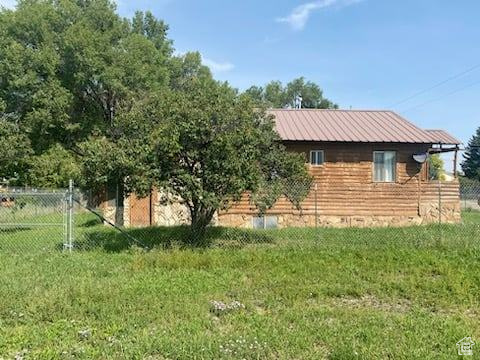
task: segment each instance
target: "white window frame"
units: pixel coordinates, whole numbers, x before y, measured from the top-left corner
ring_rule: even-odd
[[[309,154],[309,164],[312,166],[321,166],[324,164],[325,160],[325,154],[324,150],[311,150]],[[321,163],[317,163],[317,161],[314,164],[313,159],[313,155],[316,154],[316,160],[319,160],[318,159],[318,154],[321,154]]]
[[[265,215],[261,216],[254,216],[252,219],[252,227],[255,229],[274,229],[278,228],[278,217],[276,216],[268,215]],[[262,227],[255,227],[256,219],[261,219],[263,223],[262,222]],[[274,220],[275,226],[271,227],[267,226],[267,224],[269,220]]]
[[[397,179],[397,151],[393,150],[375,150],[377,151],[373,151],[372,168],[372,176],[373,182],[378,183],[396,183]],[[377,154],[384,154],[387,153],[394,153],[393,172],[392,180],[385,180],[386,177],[384,173],[383,176],[383,180],[377,180],[376,177],[376,167],[375,169],[376,164],[375,159]]]

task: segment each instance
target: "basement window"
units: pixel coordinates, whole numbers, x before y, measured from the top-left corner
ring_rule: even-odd
[[[373,176],[375,182],[395,182],[396,176],[396,151],[374,151],[373,155],[374,165]]]
[[[273,229],[278,227],[278,217],[274,216],[255,216],[257,217],[253,217],[252,222],[253,228],[256,229]]]
[[[310,164],[314,166],[318,166],[323,164],[324,162],[324,151],[322,150],[311,150],[310,153]]]

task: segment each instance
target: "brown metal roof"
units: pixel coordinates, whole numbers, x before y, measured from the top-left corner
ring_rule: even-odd
[[[421,129],[392,111],[348,110],[300,109],[276,109],[267,111],[274,116],[277,131],[283,141],[317,141],[340,142],[376,142],[399,143],[413,143],[434,144],[438,143],[437,135]]]
[[[424,130],[427,132],[436,139],[436,144],[455,145],[460,145],[461,143],[460,141],[445,131],[443,130],[434,130],[426,129],[428,130]]]

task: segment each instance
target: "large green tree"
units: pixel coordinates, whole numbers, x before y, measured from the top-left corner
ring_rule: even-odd
[[[295,179],[308,187],[308,176],[302,155],[287,153],[274,129],[274,123],[248,96],[240,95],[226,83],[219,83],[197,70],[197,74],[184,82],[182,90],[163,92],[139,102],[120,120],[125,133],[131,141],[144,144],[143,148],[145,166],[139,165],[132,173],[136,179],[131,182],[131,189],[136,190],[140,180],[140,191],[151,185],[142,180],[147,179],[173,197],[174,201],[181,201],[189,208],[191,219],[192,241],[201,241],[206,228],[216,211],[227,208],[246,191],[255,193],[271,184],[280,184],[287,180]],[[289,187],[285,186],[275,193],[277,197],[283,194],[289,197],[298,207],[306,193],[291,192]]]
[[[26,174],[26,170],[28,167],[28,160],[32,152],[29,139],[25,134],[21,132],[16,122],[16,119],[10,115],[5,113],[5,106],[0,100],[0,181],[9,180],[14,184],[24,182],[24,177]]]
[[[255,101],[262,103],[271,108],[278,108],[295,107],[296,99],[301,96],[302,102],[302,108],[336,109],[339,106],[323,96],[323,92],[318,85],[310,81],[306,81],[304,77],[300,77],[291,81],[284,86],[280,81],[273,81],[267,84],[263,87],[253,86],[246,90],[245,93],[252,97]]]
[[[119,106],[118,115],[113,119],[112,126],[115,131],[116,137],[101,135],[91,136],[79,145],[79,150],[82,154],[85,184],[89,189],[100,190],[112,179],[121,179],[123,188],[120,190],[126,194],[134,191],[142,196],[148,194],[154,185],[153,178],[149,172],[151,168],[147,163],[152,161],[151,156],[153,150],[152,145],[155,139],[152,135],[164,117],[157,110],[162,106],[168,108],[170,104],[167,95],[171,92],[181,92],[187,94],[190,88],[190,83],[199,79],[213,79],[210,70],[201,63],[201,57],[199,53],[194,52],[172,57],[169,61],[169,87],[162,90],[143,92],[124,101]]]
[[[193,231],[200,240],[215,211],[226,207],[246,191],[257,192],[262,211],[273,203],[276,197],[285,193],[297,207],[307,192],[289,191],[283,181],[293,178],[308,185],[308,177],[301,156],[285,152],[274,129],[273,122],[250,96],[241,95],[227,84],[216,82],[197,52],[173,57],[171,41],[166,38],[168,27],[151,14],[138,12],[130,22],[116,15],[114,3],[108,0],[20,0],[17,9],[0,11],[0,98],[3,134],[10,136],[5,152],[10,160],[2,171],[8,176],[22,171],[31,182],[45,186],[64,186],[69,177],[79,177],[87,188],[96,189],[114,185],[120,197],[132,192],[145,196],[155,185],[183,200],[190,210]],[[268,101],[282,103],[294,93],[302,92],[307,105],[321,100],[321,91],[312,84],[301,80],[284,87],[279,83],[268,84],[265,91]],[[28,158],[24,170],[12,158]],[[82,177],[78,168],[74,163],[81,165]]]
[[[124,103],[150,92],[158,91],[169,85],[170,68],[174,66],[171,59],[172,47],[167,35],[168,27],[149,13],[138,12],[131,21],[123,19],[117,15],[114,2],[107,0],[64,0],[60,1],[38,0],[20,0],[16,10],[0,10],[0,99],[5,105],[4,112],[14,119],[19,132],[27,136],[35,157],[50,151],[58,144],[75,155],[76,162],[95,162],[102,158],[101,154],[81,150],[90,146],[86,143],[105,139],[115,144],[121,135],[115,124],[115,117],[125,108]],[[54,179],[54,174],[45,174],[44,180],[33,177],[31,182]],[[122,178],[107,179],[122,184]],[[86,157],[94,155],[98,159],[90,159]]]
[[[461,166],[464,173],[467,178],[480,180],[480,126],[476,131],[476,132],[469,141],[464,154],[464,160]]]

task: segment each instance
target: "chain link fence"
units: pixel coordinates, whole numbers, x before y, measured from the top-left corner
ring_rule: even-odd
[[[470,181],[461,182],[460,191],[461,207],[463,211],[471,212],[472,211],[480,211],[480,182]]]
[[[20,252],[39,251],[62,250],[68,239],[68,210],[67,191],[57,190],[53,191],[33,189],[3,189],[0,193],[0,251],[9,250],[14,250]]]
[[[177,202],[164,203],[159,191],[145,200],[131,197],[116,203],[95,201],[77,190],[0,189],[0,251],[18,253],[64,251],[107,251],[116,252],[134,248],[149,250],[196,246],[225,248],[264,247],[292,247],[297,248],[358,245],[393,246],[399,242],[410,243],[414,246],[468,246],[480,240],[480,182],[447,182],[431,181],[422,183],[354,185],[314,183],[310,184],[291,182],[277,195],[275,204],[260,212],[254,197],[247,195],[230,207],[217,213],[201,239],[189,226],[189,215],[185,206]],[[302,198],[296,206],[288,194],[293,194]],[[149,220],[138,225],[138,218]]]

